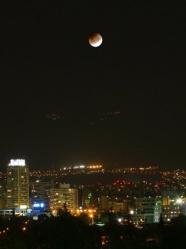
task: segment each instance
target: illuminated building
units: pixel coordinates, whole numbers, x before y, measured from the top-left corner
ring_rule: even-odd
[[[101,196],[100,199],[100,211],[102,211],[102,212],[111,210],[116,213],[121,212],[127,214],[129,210],[129,205],[130,201],[128,200],[118,201],[108,200],[110,199],[106,196]]]
[[[109,201],[108,205],[109,209],[114,211],[116,213],[120,212],[124,212],[124,203],[122,202],[113,201]]]
[[[134,213],[133,218],[134,223],[138,224],[139,223],[151,224],[152,223],[158,223],[160,218],[161,210],[161,202],[155,198],[151,197],[144,197],[142,198],[136,198],[135,201],[135,209]]]
[[[169,203],[168,205],[164,205],[162,208],[162,217],[164,221],[165,222],[169,222],[174,218],[178,217],[180,214],[184,214],[184,216],[186,212],[185,211],[185,199],[180,197],[176,199],[172,199]]]
[[[99,204],[100,210],[104,212],[104,211],[108,211],[109,209],[108,205],[109,201],[109,198],[106,196],[102,196],[101,195]]]
[[[45,203],[45,207],[47,208],[48,207],[48,203],[49,191],[51,183],[48,179],[48,181],[44,179],[37,178],[37,179],[32,180],[31,178],[30,185],[30,194],[31,204],[43,202]]]
[[[7,207],[6,206],[6,180],[4,179],[0,179],[0,209]]]
[[[169,196],[165,196],[167,197],[163,197],[162,204],[163,206],[167,206],[170,205],[171,201],[171,200]]]
[[[61,172],[66,173],[78,174],[87,173],[87,174],[94,173],[103,173],[104,171],[104,169],[102,165],[97,164],[95,165],[79,165],[64,167],[61,169]]]
[[[160,221],[162,210],[162,200],[158,199],[160,200],[156,199],[154,210],[154,223],[159,223]]]
[[[179,216],[181,212],[180,210],[180,206],[179,205],[175,205],[171,204],[172,205],[163,206],[162,211],[162,217],[164,222],[169,222],[174,218]]]
[[[93,206],[94,202],[92,193],[90,189],[88,188],[84,188],[82,194],[82,206],[88,208],[92,206]]]
[[[29,171],[28,167],[23,159],[18,159],[14,160],[12,159],[9,164],[7,168],[7,183],[6,200],[6,204],[7,208],[16,208],[27,209],[29,206]]]
[[[72,213],[76,211],[78,207],[78,193],[77,189],[73,188],[72,187],[71,189],[69,184],[60,184],[59,188],[51,188],[50,191],[50,198],[49,202],[50,204],[50,209],[52,210],[53,214],[56,214],[57,210],[61,209],[64,210],[66,209],[68,212],[72,212]]]

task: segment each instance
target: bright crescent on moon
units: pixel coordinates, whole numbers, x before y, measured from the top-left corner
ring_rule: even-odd
[[[93,34],[92,36],[90,36],[89,40],[89,44],[93,47],[98,47],[102,44],[103,40],[102,36],[98,33]]]

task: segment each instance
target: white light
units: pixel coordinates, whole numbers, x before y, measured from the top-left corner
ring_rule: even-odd
[[[77,169],[79,168],[79,166],[75,166],[72,168]]]
[[[27,205],[20,205],[20,209],[25,210],[27,209]]]
[[[122,218],[118,218],[118,222],[121,223],[122,222]]]
[[[100,227],[106,226],[105,225],[105,224],[100,222],[100,223],[95,224]]]
[[[81,168],[85,168],[85,166],[83,165],[78,166]]]
[[[7,166],[25,166],[26,164],[24,159],[11,159],[9,165]]]
[[[27,213],[29,213],[29,215],[32,211],[32,209],[27,209]]]
[[[35,203],[34,205],[33,203],[33,207],[37,207],[35,208],[40,207],[40,204],[39,203]]]
[[[38,220],[38,216],[33,216],[33,220]]]
[[[183,204],[183,200],[180,198],[179,198],[176,200],[176,204]]]
[[[129,212],[132,216],[134,214],[134,210],[130,210],[130,212]]]
[[[73,169],[81,169],[86,167],[83,165],[77,165],[79,166],[74,166]]]

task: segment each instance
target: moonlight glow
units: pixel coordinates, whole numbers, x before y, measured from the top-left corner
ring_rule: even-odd
[[[102,34],[96,33],[92,34],[89,38],[89,44],[93,47],[98,47],[102,44],[103,40],[102,36],[100,35]]]

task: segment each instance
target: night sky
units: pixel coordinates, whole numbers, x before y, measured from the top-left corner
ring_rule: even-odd
[[[36,0],[29,4],[18,1],[4,3],[0,8],[1,37],[0,42],[0,62],[1,66],[0,79],[1,84],[0,93],[0,163],[2,169],[11,157],[16,158],[26,158],[31,168],[47,168],[70,164],[99,162],[111,167],[139,166],[153,164],[158,165],[162,168],[184,168],[186,164],[186,97],[186,72],[185,54],[186,34],[185,5],[171,0],[168,5],[163,1],[136,1],[132,0],[120,1],[69,1],[52,1]],[[92,48],[88,43],[88,37],[94,32],[101,32],[104,41],[102,46],[98,48]]]

